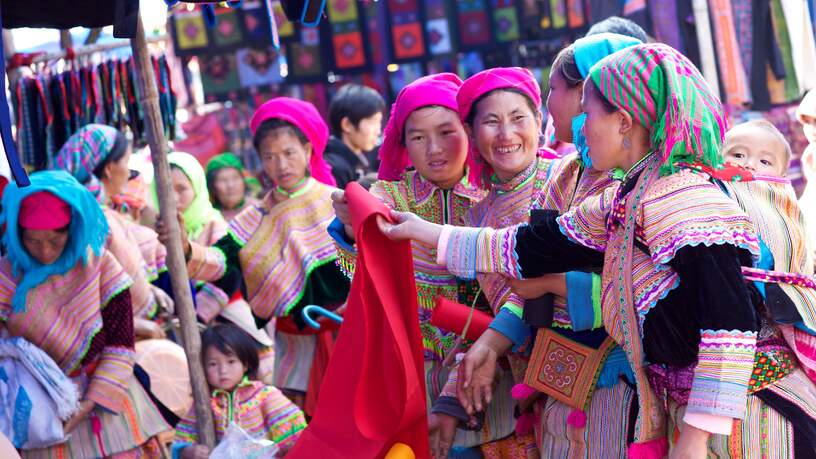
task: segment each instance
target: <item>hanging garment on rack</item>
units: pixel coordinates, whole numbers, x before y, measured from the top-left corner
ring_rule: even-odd
[[[796,100],[800,97],[800,93],[793,61],[791,37],[788,31],[788,26],[782,8],[781,0],[772,0],[771,5],[771,16],[774,32],[781,51],[781,56],[785,71],[785,77],[781,79],[782,86],[785,90],[781,92],[772,92],[771,102],[774,104],[780,104]],[[773,83],[769,81],[769,86]],[[779,97],[772,97],[775,95]]]
[[[734,28],[742,62],[750,85],[750,79],[752,64],[753,33],[752,32],[752,0],[732,0],[731,5],[733,16]]]
[[[742,106],[749,101],[749,90],[746,72],[742,63],[735,30],[733,14],[730,0],[709,0],[711,19],[716,37],[715,41],[719,67],[719,75],[725,94],[724,101],[731,106]]]
[[[801,0],[782,0],[781,4],[791,41],[793,64],[796,74],[796,80],[800,91],[804,92],[816,86],[816,42],[814,38],[814,31],[810,16],[810,9],[808,3]]]

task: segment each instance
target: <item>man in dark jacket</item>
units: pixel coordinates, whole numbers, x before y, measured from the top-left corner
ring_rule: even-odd
[[[382,130],[382,120],[385,102],[381,95],[371,88],[355,84],[349,84],[342,87],[331,101],[329,108],[329,122],[332,135],[325,150],[324,158],[331,166],[338,188],[343,189],[350,182],[359,180],[367,176],[376,175],[379,164],[376,145]]]

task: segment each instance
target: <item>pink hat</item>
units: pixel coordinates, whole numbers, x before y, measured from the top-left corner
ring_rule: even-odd
[[[39,191],[31,194],[24,198],[20,204],[18,223],[22,228],[33,230],[54,230],[66,227],[71,221],[71,209],[70,205],[50,192],[44,191]]]
[[[456,95],[462,83],[458,76],[452,73],[440,73],[419,78],[403,88],[399,93],[396,100],[392,106],[390,118],[384,130],[383,141],[379,151],[380,165],[378,172],[378,178],[382,180],[399,180],[406,169],[411,163],[406,149],[402,142],[404,126],[407,119],[415,110],[429,106],[441,106],[458,113],[458,106],[456,100]],[[470,164],[471,178],[473,178],[473,168]]]
[[[270,100],[260,106],[255,112],[250,123],[250,131],[254,134],[263,121],[275,118],[288,122],[300,129],[312,145],[313,150],[310,162],[310,172],[312,177],[319,181],[328,185],[335,186],[336,182],[331,172],[331,167],[323,160],[323,155],[329,136],[328,127],[317,110],[311,103],[287,97],[279,97]]]
[[[464,81],[457,94],[457,100],[460,117],[463,122],[468,118],[475,102],[484,95],[496,89],[516,89],[529,97],[539,112],[542,102],[540,86],[534,76],[528,69],[519,67],[498,67],[479,72]],[[477,183],[484,187],[488,184],[484,181],[484,177],[492,174],[492,167],[484,162],[476,148],[472,143],[469,152],[471,162],[482,165],[477,175],[478,179]],[[553,158],[557,156],[553,151],[547,148],[543,148],[538,151],[540,157]]]

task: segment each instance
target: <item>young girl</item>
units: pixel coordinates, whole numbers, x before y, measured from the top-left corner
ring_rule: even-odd
[[[220,441],[230,424],[234,422],[254,438],[264,438],[274,441],[280,449],[278,455],[283,457],[295,443],[306,424],[304,413],[276,388],[253,380],[260,363],[253,338],[232,324],[219,324],[204,331],[201,336],[203,363],[208,383],[213,391],[211,401],[216,432],[216,438]],[[173,458],[205,458],[209,456],[209,448],[197,444],[195,410],[191,409],[190,413],[176,425],[176,439],[173,445]]]

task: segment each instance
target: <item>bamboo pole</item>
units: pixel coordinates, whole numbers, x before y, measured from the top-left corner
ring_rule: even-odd
[[[167,247],[167,262],[175,298],[175,309],[181,324],[182,343],[187,357],[197,422],[199,442],[212,448],[215,443],[214,426],[210,409],[209,390],[201,360],[201,343],[191,293],[185,258],[181,242],[177,218],[177,207],[171,190],[170,169],[167,157],[168,147],[163,128],[159,105],[159,98],[152,64],[149,57],[142,19],[138,18],[136,35],[131,41],[135,68],[141,96],[140,104],[145,113],[146,136],[150,147],[160,207],[170,234],[170,243]]]

